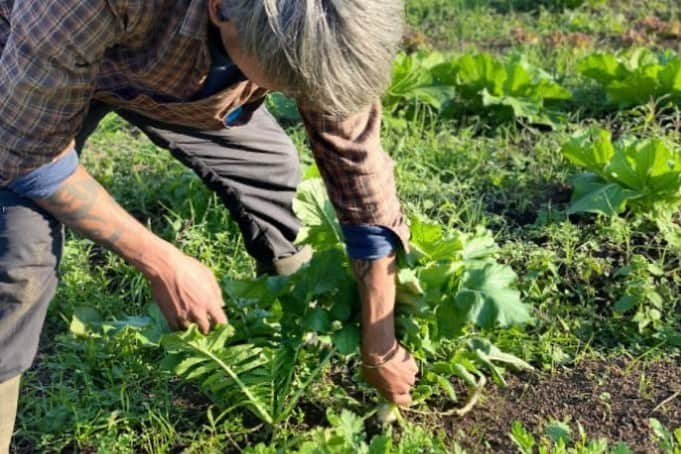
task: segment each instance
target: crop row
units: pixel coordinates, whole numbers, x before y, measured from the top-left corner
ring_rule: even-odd
[[[464,55],[457,58],[451,58],[439,53],[400,54],[394,65],[391,84],[383,100],[387,113],[411,119],[420,112],[426,111],[441,119],[452,119],[464,114],[481,115],[494,122],[519,120],[529,124],[555,127],[565,119],[566,109],[574,94],[561,85],[546,71],[530,64],[521,56],[499,59],[485,53]],[[658,54],[646,49],[638,49],[626,54],[595,53],[581,60],[577,66],[580,74],[600,85],[606,96],[606,108],[613,110],[635,107],[657,99],[675,106],[681,105],[681,57],[669,52]]]

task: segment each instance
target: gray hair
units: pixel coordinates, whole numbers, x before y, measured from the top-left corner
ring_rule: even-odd
[[[244,51],[256,57],[263,66],[265,77],[286,87],[287,93],[310,106],[331,114],[348,114],[357,112],[380,96],[390,81],[391,63],[397,51],[402,36],[403,10],[402,0],[222,0],[222,13],[236,24]]]

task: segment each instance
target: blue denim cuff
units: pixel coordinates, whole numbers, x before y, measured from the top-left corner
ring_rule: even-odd
[[[400,245],[400,241],[397,235],[391,230],[385,227],[373,225],[357,225],[341,224],[341,228],[343,233],[348,255],[351,259],[355,259],[374,260],[386,257],[394,251]]]
[[[244,109],[240,106],[229,114],[226,118],[225,121],[225,125],[228,126],[232,125],[239,117],[241,114],[243,110]]]
[[[37,168],[13,181],[8,187],[11,190],[21,196],[32,199],[41,199],[49,197],[55,192],[62,182],[74,173],[78,165],[78,156],[75,150],[73,150],[56,160]]]

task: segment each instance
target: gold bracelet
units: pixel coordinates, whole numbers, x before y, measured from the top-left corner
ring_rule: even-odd
[[[376,369],[380,368],[393,358],[399,349],[399,343],[395,342],[394,346],[392,347],[378,363],[372,364],[368,364],[362,361],[362,366],[367,369]]]

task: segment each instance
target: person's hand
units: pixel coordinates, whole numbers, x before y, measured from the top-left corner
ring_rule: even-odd
[[[223,300],[221,290],[213,273],[205,266],[195,259],[184,254],[173,247],[167,254],[162,266],[156,268],[153,273],[147,275],[150,283],[153,298],[160,308],[172,330],[185,329],[192,323],[196,323],[205,335],[214,325],[227,323],[227,318],[223,310]]]
[[[410,353],[403,347],[396,343],[394,347],[386,354],[381,357],[377,355],[371,355],[363,354],[364,358],[362,368],[363,375],[366,381],[377,389],[382,396],[389,401],[401,406],[408,406],[412,401],[410,392],[416,381],[416,376],[418,369],[416,362]]]

